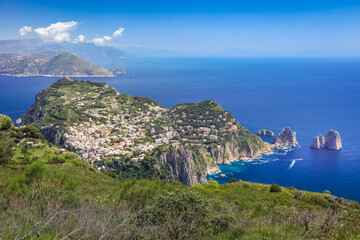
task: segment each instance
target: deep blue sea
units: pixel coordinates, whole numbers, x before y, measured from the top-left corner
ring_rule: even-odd
[[[114,78],[86,78],[95,81],[105,81],[122,93],[126,93],[136,96],[148,96],[168,108],[182,102],[197,102],[207,99],[214,99],[225,109],[230,110],[240,123],[254,133],[261,128],[270,129],[276,133],[288,125],[296,132],[300,147],[290,151],[283,151],[249,162],[240,161],[220,166],[221,171],[228,177],[222,178],[218,175],[208,176],[222,184],[233,178],[262,183],[277,183],[284,186],[293,186],[298,189],[322,192],[327,189],[337,196],[360,201],[360,59],[284,58],[164,58],[160,59],[140,59],[123,62],[127,75]],[[27,77],[23,78],[0,76],[0,113],[9,115],[14,121],[23,114],[34,102],[35,95],[53,83],[58,78],[40,77]],[[341,134],[343,149],[339,151],[313,150],[309,148],[313,138],[321,132],[324,136],[329,129],[335,129]],[[262,138],[266,141],[272,142],[272,138]]]

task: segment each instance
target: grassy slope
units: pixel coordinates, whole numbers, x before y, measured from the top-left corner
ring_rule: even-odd
[[[337,203],[330,203],[323,197],[329,194],[299,191],[294,189],[282,188],[281,192],[269,193],[269,185],[244,182],[236,182],[229,184],[219,185],[213,182],[202,186],[198,185],[191,188],[177,183],[168,184],[160,181],[140,180],[126,180],[120,182],[102,173],[95,171],[86,164],[73,162],[68,162],[63,165],[46,165],[45,174],[42,178],[38,176],[29,183],[19,184],[20,180],[29,178],[29,169],[35,165],[9,165],[0,167],[0,189],[1,197],[0,226],[6,226],[1,229],[4,233],[13,226],[9,222],[12,215],[17,226],[16,231],[22,230],[22,235],[32,230],[35,223],[39,222],[52,212],[43,205],[56,203],[56,209],[74,211],[86,206],[89,219],[92,211],[104,213],[110,215],[115,210],[120,211],[117,207],[121,207],[130,210],[131,214],[137,214],[147,207],[158,204],[154,199],[167,191],[178,194],[182,192],[190,191],[198,193],[207,201],[206,207],[209,212],[209,217],[225,216],[226,223],[221,222],[204,230],[206,234],[202,236],[193,235],[203,239],[309,239],[319,238],[332,239],[356,239],[360,237],[359,214],[358,204],[352,202],[350,206],[344,206]],[[59,231],[61,236],[65,236],[82,223],[78,222],[79,215],[72,218],[64,219],[65,225],[60,224],[61,219],[49,223],[41,233],[40,239],[53,239]],[[131,238],[130,236],[157,238],[153,230],[149,233],[145,229],[141,236],[139,226],[132,222],[131,228],[119,229],[120,238]],[[302,214],[307,214],[310,220],[308,232],[301,226]],[[36,197],[32,198],[34,189],[41,189]],[[328,226],[322,226],[326,218],[330,218]],[[222,225],[226,226],[218,231],[214,230],[216,226]],[[57,192],[53,198],[49,197],[49,192]],[[66,180],[56,184],[64,175]],[[73,234],[75,239],[81,235]],[[64,187],[70,184],[76,187]],[[128,230],[132,234],[124,234]],[[18,206],[28,206],[22,209]],[[38,211],[41,206],[45,209]],[[105,205],[108,201],[112,205]],[[100,219],[105,216],[96,216]],[[59,193],[61,188],[64,193]]]

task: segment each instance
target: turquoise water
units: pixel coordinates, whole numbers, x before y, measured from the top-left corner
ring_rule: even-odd
[[[229,165],[221,165],[220,169],[228,177],[222,178],[218,175],[212,175],[208,177],[224,183],[233,178],[262,183],[278,183],[284,186],[293,186],[299,189],[315,191],[329,190],[335,195],[360,201],[360,109],[360,59],[294,59],[280,58],[276,59],[266,58],[262,59],[254,58],[170,58],[166,59],[150,59],[134,60],[124,63],[128,74],[114,78],[89,78],[95,81],[106,81],[121,92],[137,96],[146,96],[154,99],[159,103],[167,107],[184,102],[197,102],[207,99],[214,99],[225,109],[231,111],[238,121],[254,133],[262,127],[277,132],[288,125],[297,132],[298,141],[301,147],[278,152],[250,162],[237,161]],[[58,78],[38,77],[20,78],[0,76],[0,113],[7,114],[16,119],[33,104],[36,93],[52,84]],[[344,148],[340,151],[312,150],[309,147],[313,138],[320,133],[325,135],[330,128],[340,132]],[[271,143],[272,138],[262,138]]]

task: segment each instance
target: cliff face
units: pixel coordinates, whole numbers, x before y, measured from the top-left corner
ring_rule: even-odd
[[[289,147],[294,147],[298,146],[298,143],[296,139],[296,132],[291,130],[289,127],[285,127],[280,133],[276,134],[275,139],[274,137],[273,144],[277,147],[286,147],[291,146]]]
[[[45,129],[41,129],[40,131],[44,137],[47,141],[59,146],[61,146],[65,143],[66,139],[63,134],[63,132],[57,129],[53,128],[43,128]]]
[[[315,137],[311,146],[309,147],[315,149],[320,149],[324,148],[325,139],[324,138],[322,134],[318,135],[320,136]]]
[[[322,134],[314,138],[312,145],[311,144],[310,148],[315,149],[321,149],[334,150],[338,150],[342,148],[342,144],[341,140],[340,135],[337,131],[333,130],[329,130],[325,139]]]
[[[341,140],[340,135],[337,131],[333,130],[329,130],[325,139],[325,141],[324,148],[330,150],[338,150],[342,148],[342,144]]]
[[[207,183],[206,177],[206,173],[205,169],[196,169],[194,160],[193,155],[191,151],[187,150],[181,145],[177,145],[173,151],[168,151],[160,155],[159,160],[161,164],[165,164],[171,174],[169,177],[169,180],[179,179],[180,182],[186,185],[203,184]]]
[[[240,160],[250,160],[254,158],[259,157],[263,154],[272,152],[275,146],[268,144],[266,144],[261,148],[255,150],[250,144],[245,148],[241,148],[236,141],[236,139],[231,139],[222,146],[202,150],[202,154],[193,154],[193,151],[185,149],[182,145],[176,145],[175,150],[165,152],[160,155],[160,163],[166,165],[168,169],[172,174],[169,178],[169,180],[173,180],[177,179],[184,184],[188,185],[201,184],[207,183],[206,176],[209,174],[219,172],[218,164],[229,164],[233,161]]]
[[[25,114],[15,122],[19,123],[17,124],[24,125],[28,125],[36,121],[45,116],[42,111],[42,106],[45,104],[44,91],[42,91],[36,95],[35,100],[35,104],[31,106],[28,110],[26,114]]]
[[[269,153],[273,151],[274,147],[273,145],[265,143],[259,148],[255,148],[248,144],[244,147],[243,148],[239,146],[238,145],[235,139],[231,139],[231,140],[226,142],[223,146],[218,146],[215,148],[210,149],[211,156],[215,158],[216,162],[216,164],[230,164],[231,161],[242,160],[250,160],[254,158],[259,157],[263,154]]]

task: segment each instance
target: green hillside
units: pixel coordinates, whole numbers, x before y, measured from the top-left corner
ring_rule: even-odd
[[[170,108],[166,108],[158,104],[152,99],[144,97],[132,97],[127,94],[121,94],[115,89],[106,84],[88,81],[80,81],[70,78],[63,78],[38,94],[35,102],[21,118],[21,125],[31,125],[39,128],[47,140],[57,145],[64,147],[72,146],[78,149],[86,159],[106,171],[113,172],[119,179],[132,178],[166,179],[170,181],[176,180],[187,185],[201,184],[206,183],[206,174],[218,171],[217,164],[228,164],[232,160],[241,159],[248,160],[272,151],[272,146],[253,134],[240,124],[229,111],[224,110],[214,100],[206,100],[199,103],[192,103],[180,104]]]
[[[219,185],[214,181],[201,185],[187,186],[174,182],[129,179],[120,181],[115,180],[111,174],[104,174],[82,161],[78,154],[67,151],[61,153],[59,148],[43,140],[37,129],[32,127],[15,128],[7,116],[0,115],[0,153],[9,153],[0,155],[0,239],[168,239],[360,239],[360,208],[358,203],[334,197],[329,192],[321,193],[306,192],[290,188],[232,180],[229,184]],[[29,148],[23,146],[30,141],[34,144]]]
[[[67,53],[68,54],[62,54],[55,57],[41,66],[41,72],[45,75],[51,75],[64,76],[69,75],[74,76],[78,75],[79,76],[83,75],[86,76],[90,76],[94,75],[99,76],[103,75],[104,76],[113,76],[112,72],[100,66],[96,66],[84,59],[79,58],[71,54]]]

